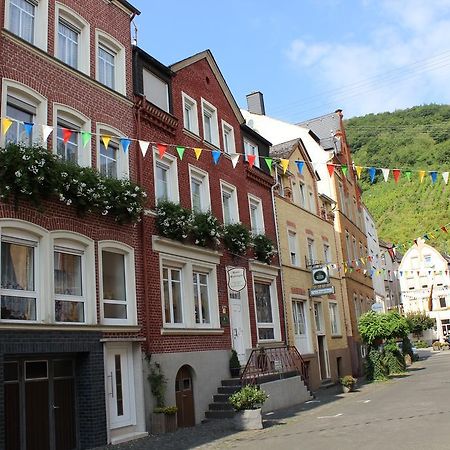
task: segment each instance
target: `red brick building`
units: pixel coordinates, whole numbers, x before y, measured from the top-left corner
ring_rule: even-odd
[[[12,201],[0,202],[1,272],[0,359],[0,447],[11,450],[30,448],[30,439],[37,450],[87,448],[143,435],[145,431],[141,347],[141,322],[144,316],[142,256],[140,250],[139,226],[118,224],[110,214],[88,213],[80,217],[67,198],[53,196],[38,208],[26,201],[20,201],[16,208]],[[126,1],[48,0],[6,0],[0,4],[2,27],[0,38],[1,113],[3,129],[0,146],[4,147],[7,142],[43,145],[63,160],[98,169],[104,176],[137,180],[135,143],[125,152],[118,137],[135,136],[134,126],[130,21],[138,11]]]

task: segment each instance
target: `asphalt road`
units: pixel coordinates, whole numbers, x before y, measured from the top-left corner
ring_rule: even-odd
[[[406,376],[395,378],[387,382],[362,385],[358,392],[342,395],[325,394],[319,397],[320,400],[306,405],[279,418],[273,415],[271,426],[261,431],[240,433],[223,438],[198,447],[204,449],[232,448],[261,450],[266,449],[349,450],[357,449],[398,450],[450,450],[450,351],[436,353],[428,351],[420,351],[423,359],[412,366]]]

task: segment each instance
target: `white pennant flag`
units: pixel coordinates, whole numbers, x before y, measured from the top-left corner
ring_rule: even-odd
[[[42,125],[42,134],[44,143],[46,141],[53,130],[53,127],[51,126],[46,125]]]
[[[235,168],[239,160],[239,154],[232,154],[231,156],[231,160],[233,168]]]
[[[445,184],[448,184],[449,174],[449,172],[444,172],[443,171],[442,176],[444,180]]]
[[[139,144],[143,157],[145,158],[148,148],[150,143],[147,141],[138,140]]]
[[[384,176],[384,181],[387,182],[388,180],[390,169],[386,168],[382,168],[381,171],[382,169],[383,178]]]

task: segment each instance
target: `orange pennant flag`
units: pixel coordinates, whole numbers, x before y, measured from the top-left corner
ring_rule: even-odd
[[[167,145],[161,144],[157,144],[157,148],[159,153],[159,157],[162,159],[167,149]]]
[[[2,131],[3,135],[5,135],[9,129],[13,122],[11,119],[7,118],[2,118]]]
[[[283,169],[283,174],[285,174],[289,166],[289,160],[287,159],[280,159],[280,163]]]
[[[194,151],[196,159],[199,160],[200,156],[202,152],[202,149],[200,148],[194,148]]]
[[[256,155],[247,155],[247,160],[249,164],[249,165],[251,169],[254,165],[256,159]]]
[[[111,136],[107,135],[102,135],[101,137],[103,145],[104,145],[105,149],[107,149],[110,141],[111,140]]]
[[[421,183],[422,183],[426,174],[426,171],[422,170],[420,171],[419,172],[419,178]]]
[[[355,166],[356,171],[357,175],[357,178],[360,179],[363,167],[361,166]]]

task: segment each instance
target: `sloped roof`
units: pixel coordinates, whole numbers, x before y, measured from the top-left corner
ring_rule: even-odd
[[[296,124],[298,125],[307,128],[313,131],[320,139],[320,143],[325,150],[330,150],[335,148],[335,141],[334,136],[340,128],[340,120],[339,116],[337,112],[331,113]]]

